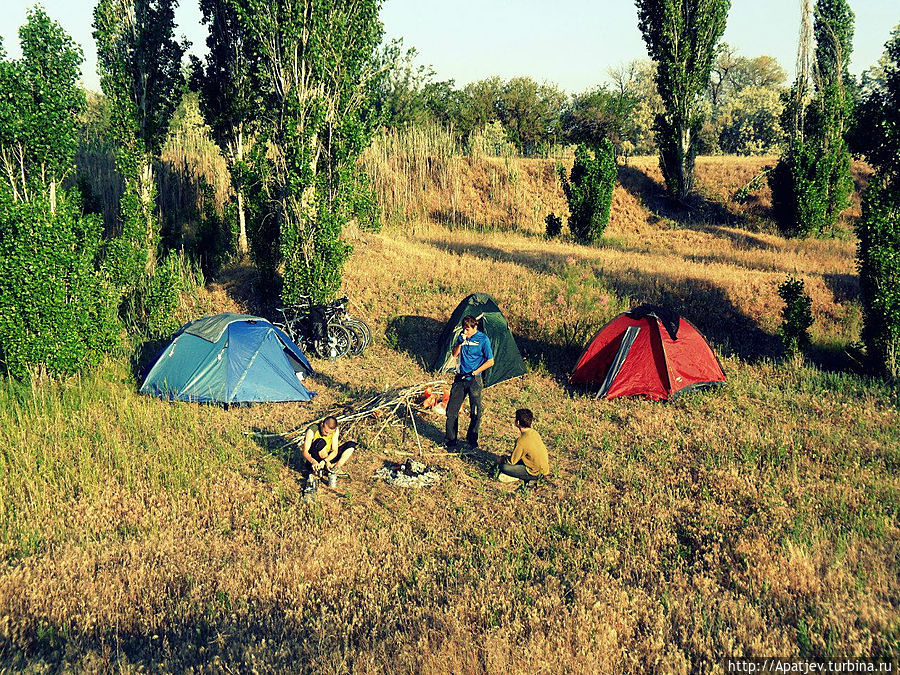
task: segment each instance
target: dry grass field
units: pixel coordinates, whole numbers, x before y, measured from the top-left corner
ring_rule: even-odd
[[[228,410],[140,398],[127,352],[111,358],[100,373],[64,383],[0,387],[0,671],[415,673],[716,673],[727,655],[893,656],[900,650],[900,397],[896,388],[854,373],[860,317],[850,210],[836,237],[797,242],[778,237],[766,220],[767,192],[738,207],[728,199],[771,159],[700,158],[699,198],[687,208],[673,209],[662,197],[655,159],[634,159],[621,169],[611,225],[599,247],[543,238],[544,215],[565,212],[552,161],[407,154],[376,147],[367,155],[389,224],[379,234],[348,230],[354,249],[344,279],[354,312],[371,323],[376,341],[362,358],[315,362],[314,402]],[[489,455],[441,455],[442,417],[420,418],[429,461],[451,468],[452,478],[432,490],[406,491],[372,480],[373,471],[416,447],[410,436],[363,430],[350,479],[306,502],[295,456],[274,437],[324,413],[390,387],[421,382],[440,327],[462,297],[473,291],[489,292],[503,308],[529,366],[525,377],[486,390],[483,446],[487,452],[508,451],[513,440],[512,411],[530,406],[551,453],[552,482],[526,492],[488,479]],[[714,344],[729,378],[726,386],[665,404],[636,400],[597,401],[565,383],[584,337],[618,312],[644,300],[669,303],[695,323]],[[813,347],[805,363],[783,363],[777,333],[780,305],[776,286],[790,274],[803,279],[814,303]],[[255,310],[251,269],[234,265],[184,306],[185,317],[228,309]]]

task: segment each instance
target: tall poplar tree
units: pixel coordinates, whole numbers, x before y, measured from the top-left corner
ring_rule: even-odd
[[[853,106],[848,68],[852,46],[854,15],[846,0],[818,0],[815,5],[812,31],[808,14],[812,10],[808,0],[804,0],[802,7],[798,72],[791,99],[791,138],[787,148],[768,179],[773,195],[773,211],[781,232],[789,236],[807,236],[825,231],[835,223],[841,211],[848,206],[852,187],[850,158],[846,138],[851,125]],[[810,34],[815,38],[815,52],[813,58],[809,57]],[[812,94],[807,93],[810,87],[808,79],[812,80]]]
[[[78,116],[86,107],[85,94],[79,85],[80,67],[83,58],[81,49],[41,7],[28,10],[27,21],[19,30],[22,58],[16,61],[4,61],[0,67],[0,178],[4,181],[14,201],[26,201],[40,194],[48,198],[51,211],[55,212],[59,187],[63,179],[73,170],[77,141]]]
[[[166,137],[173,112],[180,101],[183,88],[181,60],[187,45],[174,38],[174,10],[178,0],[100,0],[94,11],[94,37],[97,43],[98,65],[102,89],[109,102],[112,126],[117,139],[117,167],[124,180],[125,190],[121,205],[122,233],[110,246],[111,271],[117,283],[125,289],[134,288],[142,272],[153,273],[159,236],[155,213],[155,184],[153,174],[153,161],[159,154]]]
[[[356,183],[356,160],[370,140],[376,122],[370,103],[374,94],[375,63],[374,54],[382,36],[378,0],[235,0],[264,79],[265,101],[261,109],[261,142],[267,152],[255,154],[255,174],[270,208],[254,226],[267,233],[277,233],[277,241],[265,241],[271,251],[254,250],[254,256],[264,273],[282,269],[282,302],[295,303],[305,294],[321,302],[339,290],[343,265],[350,248],[341,238],[342,226],[349,219],[352,191]]]
[[[886,46],[881,83],[865,96],[865,106],[869,111],[867,119],[871,125],[867,131],[870,138],[865,156],[875,170],[863,197],[862,216],[857,226],[859,241],[857,254],[863,310],[863,325],[862,336],[870,361],[876,370],[900,379],[900,24],[894,30]]]
[[[655,127],[658,145],[660,149],[660,164],[670,196],[683,200],[693,189],[695,160],[698,150],[699,133],[703,120],[699,99],[707,89],[718,43],[725,29],[731,0],[636,0],[640,28],[650,56],[657,63],[656,84],[664,105],[664,112],[656,117]]]
[[[202,114],[227,162],[234,192],[238,224],[238,252],[245,255],[248,251],[245,197],[248,166],[246,161],[257,130],[256,116],[262,103],[260,84],[254,69],[253,52],[247,38],[246,29],[240,20],[234,0],[201,0],[200,7],[204,22],[210,30],[206,41],[209,51],[204,64],[194,59],[191,86],[198,92]]]

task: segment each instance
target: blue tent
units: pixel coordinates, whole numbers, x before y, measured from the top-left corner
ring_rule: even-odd
[[[144,380],[140,393],[176,400],[221,404],[226,405],[264,402],[309,401],[313,395],[300,381],[304,376],[313,374],[313,369],[304,355],[290,337],[263,318],[235,313],[224,313],[195,320],[182,327],[158,358]]]

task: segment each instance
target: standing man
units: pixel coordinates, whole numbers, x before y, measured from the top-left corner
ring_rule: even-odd
[[[494,360],[490,340],[486,334],[478,330],[477,320],[472,316],[467,314],[462,321],[462,331],[452,349],[452,355],[459,358],[459,371],[452,386],[446,413],[446,447],[452,451],[457,447],[459,410],[467,394],[469,398],[470,412],[470,422],[467,433],[466,439],[471,449],[478,450],[478,436],[482,412],[483,372],[494,365]]]

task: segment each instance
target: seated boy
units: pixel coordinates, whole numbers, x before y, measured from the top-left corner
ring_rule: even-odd
[[[496,477],[502,482],[533,481],[549,473],[549,461],[547,449],[539,435],[532,427],[533,419],[533,414],[531,410],[523,408],[515,411],[515,426],[519,432],[512,455],[508,459],[502,455],[497,457],[498,469]]]
[[[309,464],[313,473],[335,471],[344,466],[353,453],[358,443],[349,440],[339,445],[339,435],[338,422],[334,416],[329,416],[316,426],[308,428],[305,436],[303,454],[304,458]]]

